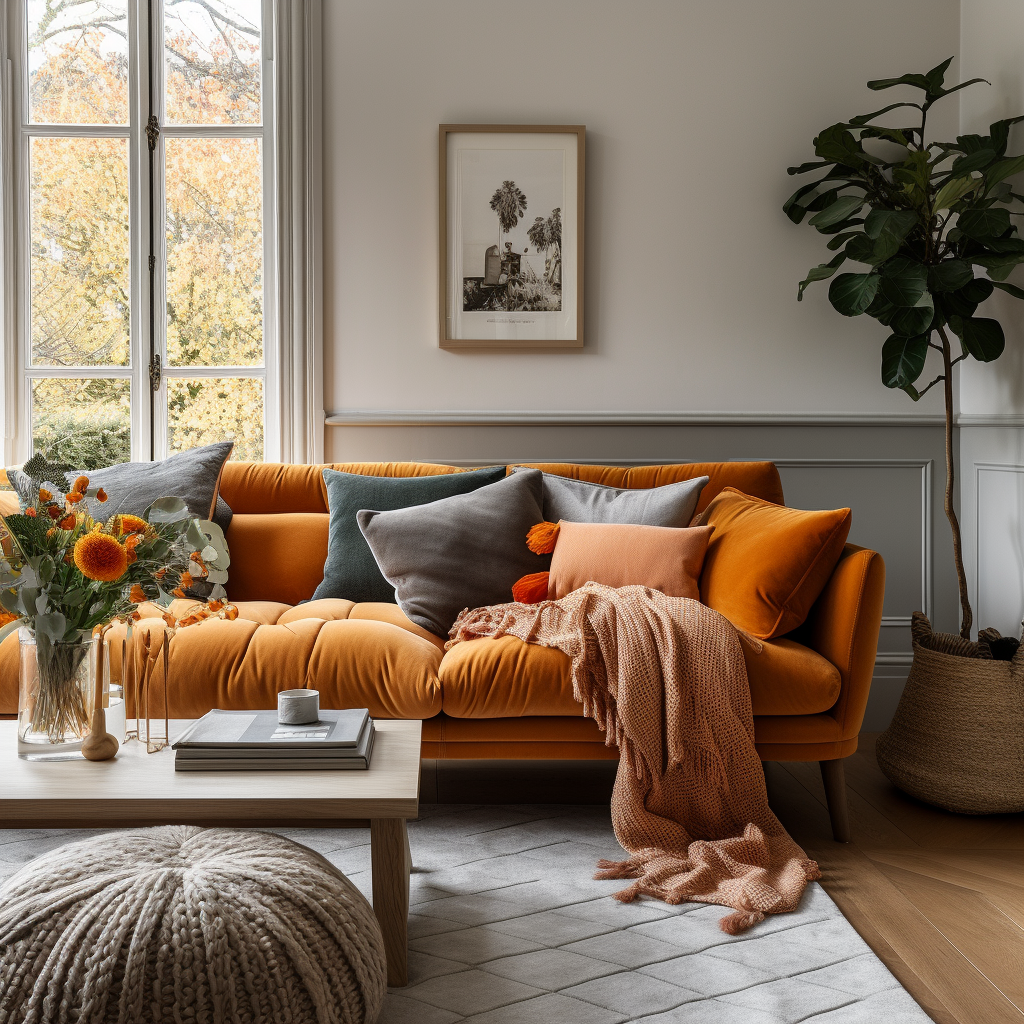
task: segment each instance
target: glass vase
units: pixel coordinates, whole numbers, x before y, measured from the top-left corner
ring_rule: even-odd
[[[20,655],[18,744],[19,757],[30,760],[60,760],[80,758],[83,739],[89,732],[96,693],[99,639],[91,636],[68,642],[53,642],[36,636],[31,630],[23,628],[19,631]]]

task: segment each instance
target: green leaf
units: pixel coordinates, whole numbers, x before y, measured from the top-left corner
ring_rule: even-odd
[[[971,153],[960,156],[954,162],[951,168],[951,174],[955,176],[962,176],[974,171],[980,170],[996,160],[997,156],[996,152],[988,148],[982,148]]]
[[[807,276],[800,284],[798,290],[798,301],[802,301],[803,291],[812,283],[832,277],[836,269],[847,259],[844,251],[827,263],[819,265],[808,272]]]
[[[811,218],[808,223],[812,226],[819,228],[826,228],[844,221],[863,207],[865,202],[864,198],[859,196],[845,196],[838,199],[828,207]]]
[[[950,57],[932,69],[924,76],[928,84],[928,91],[932,93],[940,92],[944,83],[944,76],[954,58]]]
[[[998,121],[990,125],[990,135],[992,146],[1001,157],[1005,152],[1008,141],[1009,129],[1011,126],[1024,120],[1024,114],[1013,118]]]
[[[906,74],[896,78],[867,81],[867,87],[873,91],[879,91],[902,85],[909,85],[921,89],[926,92],[930,92],[930,84],[928,79],[925,75],[915,74]]]
[[[962,317],[958,322],[950,321],[950,326],[960,337],[966,350],[975,358],[983,362],[993,361],[1002,353],[1005,343],[1003,331],[998,321],[988,318]]]
[[[1024,154],[1016,157],[1001,160],[992,166],[985,174],[986,183],[989,187],[1024,170]]]
[[[82,588],[76,588],[65,593],[62,600],[66,604],[70,607],[76,607],[84,603],[90,593],[89,589]]]
[[[875,242],[865,234],[858,234],[851,239],[844,250],[846,256],[858,262],[873,266],[882,261],[875,258]]]
[[[882,220],[881,227],[875,242],[875,252],[876,262],[881,263],[898,253],[904,240],[919,223],[918,215],[912,211],[889,211],[887,216]],[[865,226],[867,230],[867,221]]]
[[[895,334],[904,337],[910,337],[926,333],[931,327],[935,312],[932,296],[926,291],[913,307],[899,307],[891,319],[890,324]]]
[[[971,262],[985,268],[993,281],[1004,281],[1018,264],[1024,262],[1024,254],[1011,254],[1009,255],[981,255],[968,257]]]
[[[982,83],[991,85],[991,82],[982,78],[974,78],[959,84],[949,89],[941,89],[931,97],[932,100],[953,94],[972,85]]]
[[[849,240],[854,237],[863,236],[863,232],[859,231],[848,231],[839,234],[831,238],[827,244],[827,248],[832,251],[839,249]]]
[[[927,267],[905,258],[895,258],[888,261],[881,269],[882,280],[881,289],[885,297],[896,306],[914,307],[927,289]]]
[[[956,177],[949,180],[941,187],[936,195],[932,205],[933,212],[949,208],[965,195],[975,190],[979,185],[983,184],[983,179],[976,179],[969,177]]]
[[[827,127],[813,141],[815,154],[825,160],[854,168],[862,167],[865,162],[865,155],[862,147],[849,130],[840,123]]]
[[[144,517],[150,524],[164,524],[175,523],[190,518],[190,513],[184,501],[178,497],[167,496],[158,499],[149,506]]]
[[[923,371],[928,353],[928,335],[923,334],[913,337],[900,337],[892,334],[882,345],[881,374],[882,383],[888,388],[905,388],[916,381]]]
[[[976,240],[992,238],[997,238],[1009,230],[1011,223],[1009,213],[1005,209],[988,208],[984,209],[970,209],[961,214],[956,225],[963,235]]]
[[[1024,290],[1012,284],[1001,282],[995,282],[993,286],[1019,299],[1024,299]]]
[[[37,637],[41,635],[53,642],[57,642],[61,640],[67,627],[67,622],[65,616],[59,612],[35,615],[34,626]]]
[[[940,302],[941,307],[949,317],[968,317],[973,315],[979,304],[991,295],[993,288],[993,282],[983,278],[976,278],[955,292],[945,293],[938,293],[937,297]]]
[[[829,299],[834,308],[844,316],[856,316],[862,314],[871,304],[879,287],[879,277],[875,274],[847,274],[841,275],[834,280],[829,289]]]
[[[974,273],[970,264],[961,260],[947,260],[928,269],[928,283],[931,291],[950,292],[959,289],[970,283],[974,278]]]
[[[890,104],[880,109],[868,114],[859,115],[850,119],[849,124],[856,126],[866,125],[871,120],[894,109],[905,107],[911,107],[920,110],[921,104],[903,101]]]
[[[831,161],[813,161],[807,162],[800,165],[787,168],[788,175],[796,175],[805,173],[811,170],[830,166]]]
[[[807,212],[807,203],[799,203],[800,200],[815,190],[821,182],[817,181],[803,185],[792,194],[783,206],[783,212],[795,223],[800,223]]]

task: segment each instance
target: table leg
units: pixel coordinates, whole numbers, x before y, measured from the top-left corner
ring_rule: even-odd
[[[387,979],[389,986],[406,986],[408,979],[408,927],[409,893],[411,863],[405,819],[391,818],[387,819],[371,819],[371,860],[373,909],[382,930],[387,964]]]

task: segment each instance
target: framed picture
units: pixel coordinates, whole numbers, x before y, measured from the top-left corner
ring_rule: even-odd
[[[442,348],[578,348],[583,346],[583,293],[585,125],[439,125],[439,343]]]

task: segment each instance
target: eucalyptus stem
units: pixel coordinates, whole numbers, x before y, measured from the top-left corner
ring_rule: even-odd
[[[944,329],[939,326],[938,333],[942,341],[942,355],[944,372],[945,425],[946,483],[944,508],[953,536],[954,557],[959,589],[961,609],[961,622],[960,637],[970,640],[973,618],[963,561],[960,525],[954,507],[953,498],[955,478],[955,470],[953,454],[953,408],[952,361],[950,344]]]
[[[37,733],[46,733],[52,743],[63,742],[69,734],[83,735],[89,730],[89,715],[84,694],[78,680],[78,672],[90,648],[89,642],[52,642],[37,633],[36,641],[37,685],[31,717],[31,731]]]

